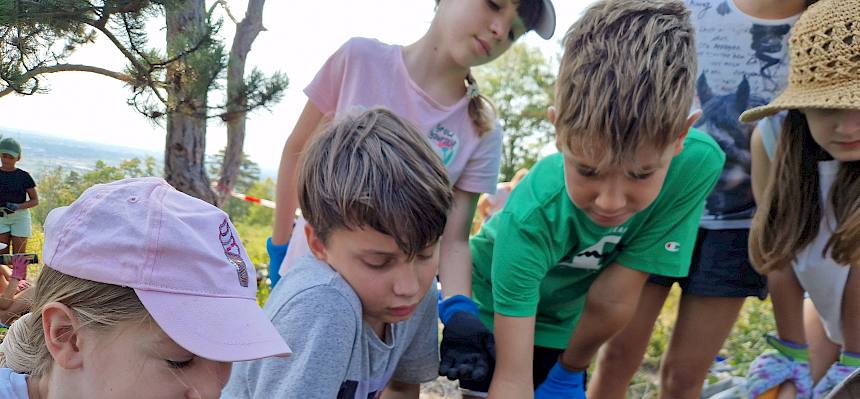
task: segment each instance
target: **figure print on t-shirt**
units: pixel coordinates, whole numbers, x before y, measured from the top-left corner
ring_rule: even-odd
[[[785,63],[781,57],[785,50],[783,45],[784,37],[789,32],[791,27],[787,24],[781,25],[769,25],[753,24],[750,30],[752,37],[751,49],[755,51],[754,55],[749,62],[760,64],[759,74],[762,78],[765,91],[772,92],[776,91],[780,88],[774,76],[773,68]]]
[[[705,212],[702,218],[702,227],[719,229],[747,228],[755,209],[750,182],[750,138],[754,125],[738,123],[737,117],[745,110],[768,103],[783,89],[788,77],[788,55],[787,40],[791,25],[797,16],[771,21],[751,17],[738,9],[733,0],[684,0],[692,12],[696,30],[698,62],[695,109],[701,109],[703,114],[694,126],[712,136],[726,154],[725,167],[716,187],[707,199]]]
[[[609,255],[621,249],[619,243],[628,228],[621,226],[614,228],[601,238],[595,243],[581,250],[573,252],[561,260],[557,266],[588,270],[598,270],[605,266],[605,262]]]
[[[744,76],[734,92],[722,95],[714,95],[703,73],[697,81],[697,90],[701,103],[703,115],[693,126],[710,134],[726,154],[726,161],[724,169],[715,189],[707,198],[706,207],[709,213],[715,215],[728,215],[737,214],[753,209],[755,205],[751,189],[750,169],[751,165],[750,136],[755,124],[745,124],[738,121],[739,115],[747,109],[768,103],[763,99],[751,95],[748,79]]]
[[[448,166],[450,162],[454,157],[459,149],[459,141],[457,135],[449,129],[441,124],[438,124],[431,129],[427,136],[430,143],[433,148],[440,156],[444,164]]]

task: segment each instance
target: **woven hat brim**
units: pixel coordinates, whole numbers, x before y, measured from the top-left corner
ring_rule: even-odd
[[[790,86],[767,105],[749,109],[741,114],[740,121],[746,123],[753,122],[781,111],[789,109],[811,108],[828,109],[860,109],[860,96],[856,95],[860,92],[860,79],[851,79],[841,84],[815,88]]]

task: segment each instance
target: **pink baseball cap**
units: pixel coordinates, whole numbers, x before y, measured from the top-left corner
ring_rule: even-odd
[[[161,178],[136,178],[92,186],[69,206],[53,209],[46,218],[43,259],[46,266],[68,275],[98,282],[133,288],[143,305],[166,334],[183,348],[206,359],[229,362],[290,355],[290,349],[257,303],[255,270],[228,216],[215,206],[177,191]]]

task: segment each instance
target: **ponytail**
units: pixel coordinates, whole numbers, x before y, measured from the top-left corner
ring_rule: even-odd
[[[7,367],[18,373],[28,374],[35,377],[42,377],[49,373],[53,363],[53,359],[46,346],[43,328],[41,311],[47,303],[58,302],[72,309],[82,328],[86,328],[101,332],[106,332],[125,322],[143,322],[152,319],[138,298],[133,289],[73,277],[54,270],[46,265],[42,270],[35,285],[35,292],[30,312],[12,323],[0,347],[0,367]]]
[[[467,88],[467,96],[469,97],[468,112],[471,119],[480,137],[494,129],[496,122],[496,115],[495,108],[490,100],[479,92],[477,82],[470,71],[465,77],[465,81]]]
[[[30,373],[37,365],[37,351],[33,348],[38,348],[37,344],[33,342],[36,337],[36,333],[38,333],[40,339],[35,339],[44,347],[44,341],[41,331],[41,325],[37,332],[32,323],[33,318],[31,313],[26,313],[11,324],[0,346],[0,368],[7,368],[11,369],[17,373]]]

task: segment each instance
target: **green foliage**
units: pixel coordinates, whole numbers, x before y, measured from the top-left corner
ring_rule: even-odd
[[[49,212],[54,208],[68,205],[80,196],[83,191],[96,184],[107,183],[126,178],[150,176],[157,176],[156,169],[156,160],[152,157],[148,157],[142,160],[137,158],[123,161],[117,166],[109,165],[102,161],[96,161],[93,170],[82,174],[74,171],[68,171],[58,167],[45,172],[37,183],[40,201],[39,205],[31,210],[34,221],[39,225],[42,225]]]
[[[40,75],[70,70],[93,72],[119,79],[127,84],[131,92],[128,104],[144,115],[158,121],[169,112],[181,112],[201,118],[218,117],[227,120],[232,116],[227,112],[251,111],[261,107],[267,108],[280,101],[289,82],[285,74],[278,72],[268,76],[256,69],[246,76],[239,93],[216,106],[203,105],[205,109],[189,108],[184,99],[170,100],[167,92],[181,92],[204,98],[210,91],[223,89],[229,55],[220,34],[222,20],[216,13],[225,3],[218,2],[206,10],[205,3],[174,0],[44,0],[38,1],[0,0],[0,96],[11,92],[28,95],[44,92]],[[111,71],[99,66],[69,65],[65,62],[81,46],[93,42],[98,35],[106,36],[129,63],[120,71]],[[191,14],[201,15],[206,21],[198,25],[189,20],[163,44],[150,43],[146,26],[154,20],[167,21],[170,17],[182,19]]]
[[[537,48],[519,42],[494,62],[475,69],[475,75],[483,93],[494,102],[504,135],[504,146],[501,166],[500,181],[510,181],[518,169],[531,167],[539,157],[541,149],[545,147],[554,136],[554,128],[546,118],[547,110],[552,103],[555,78],[555,64]]]

